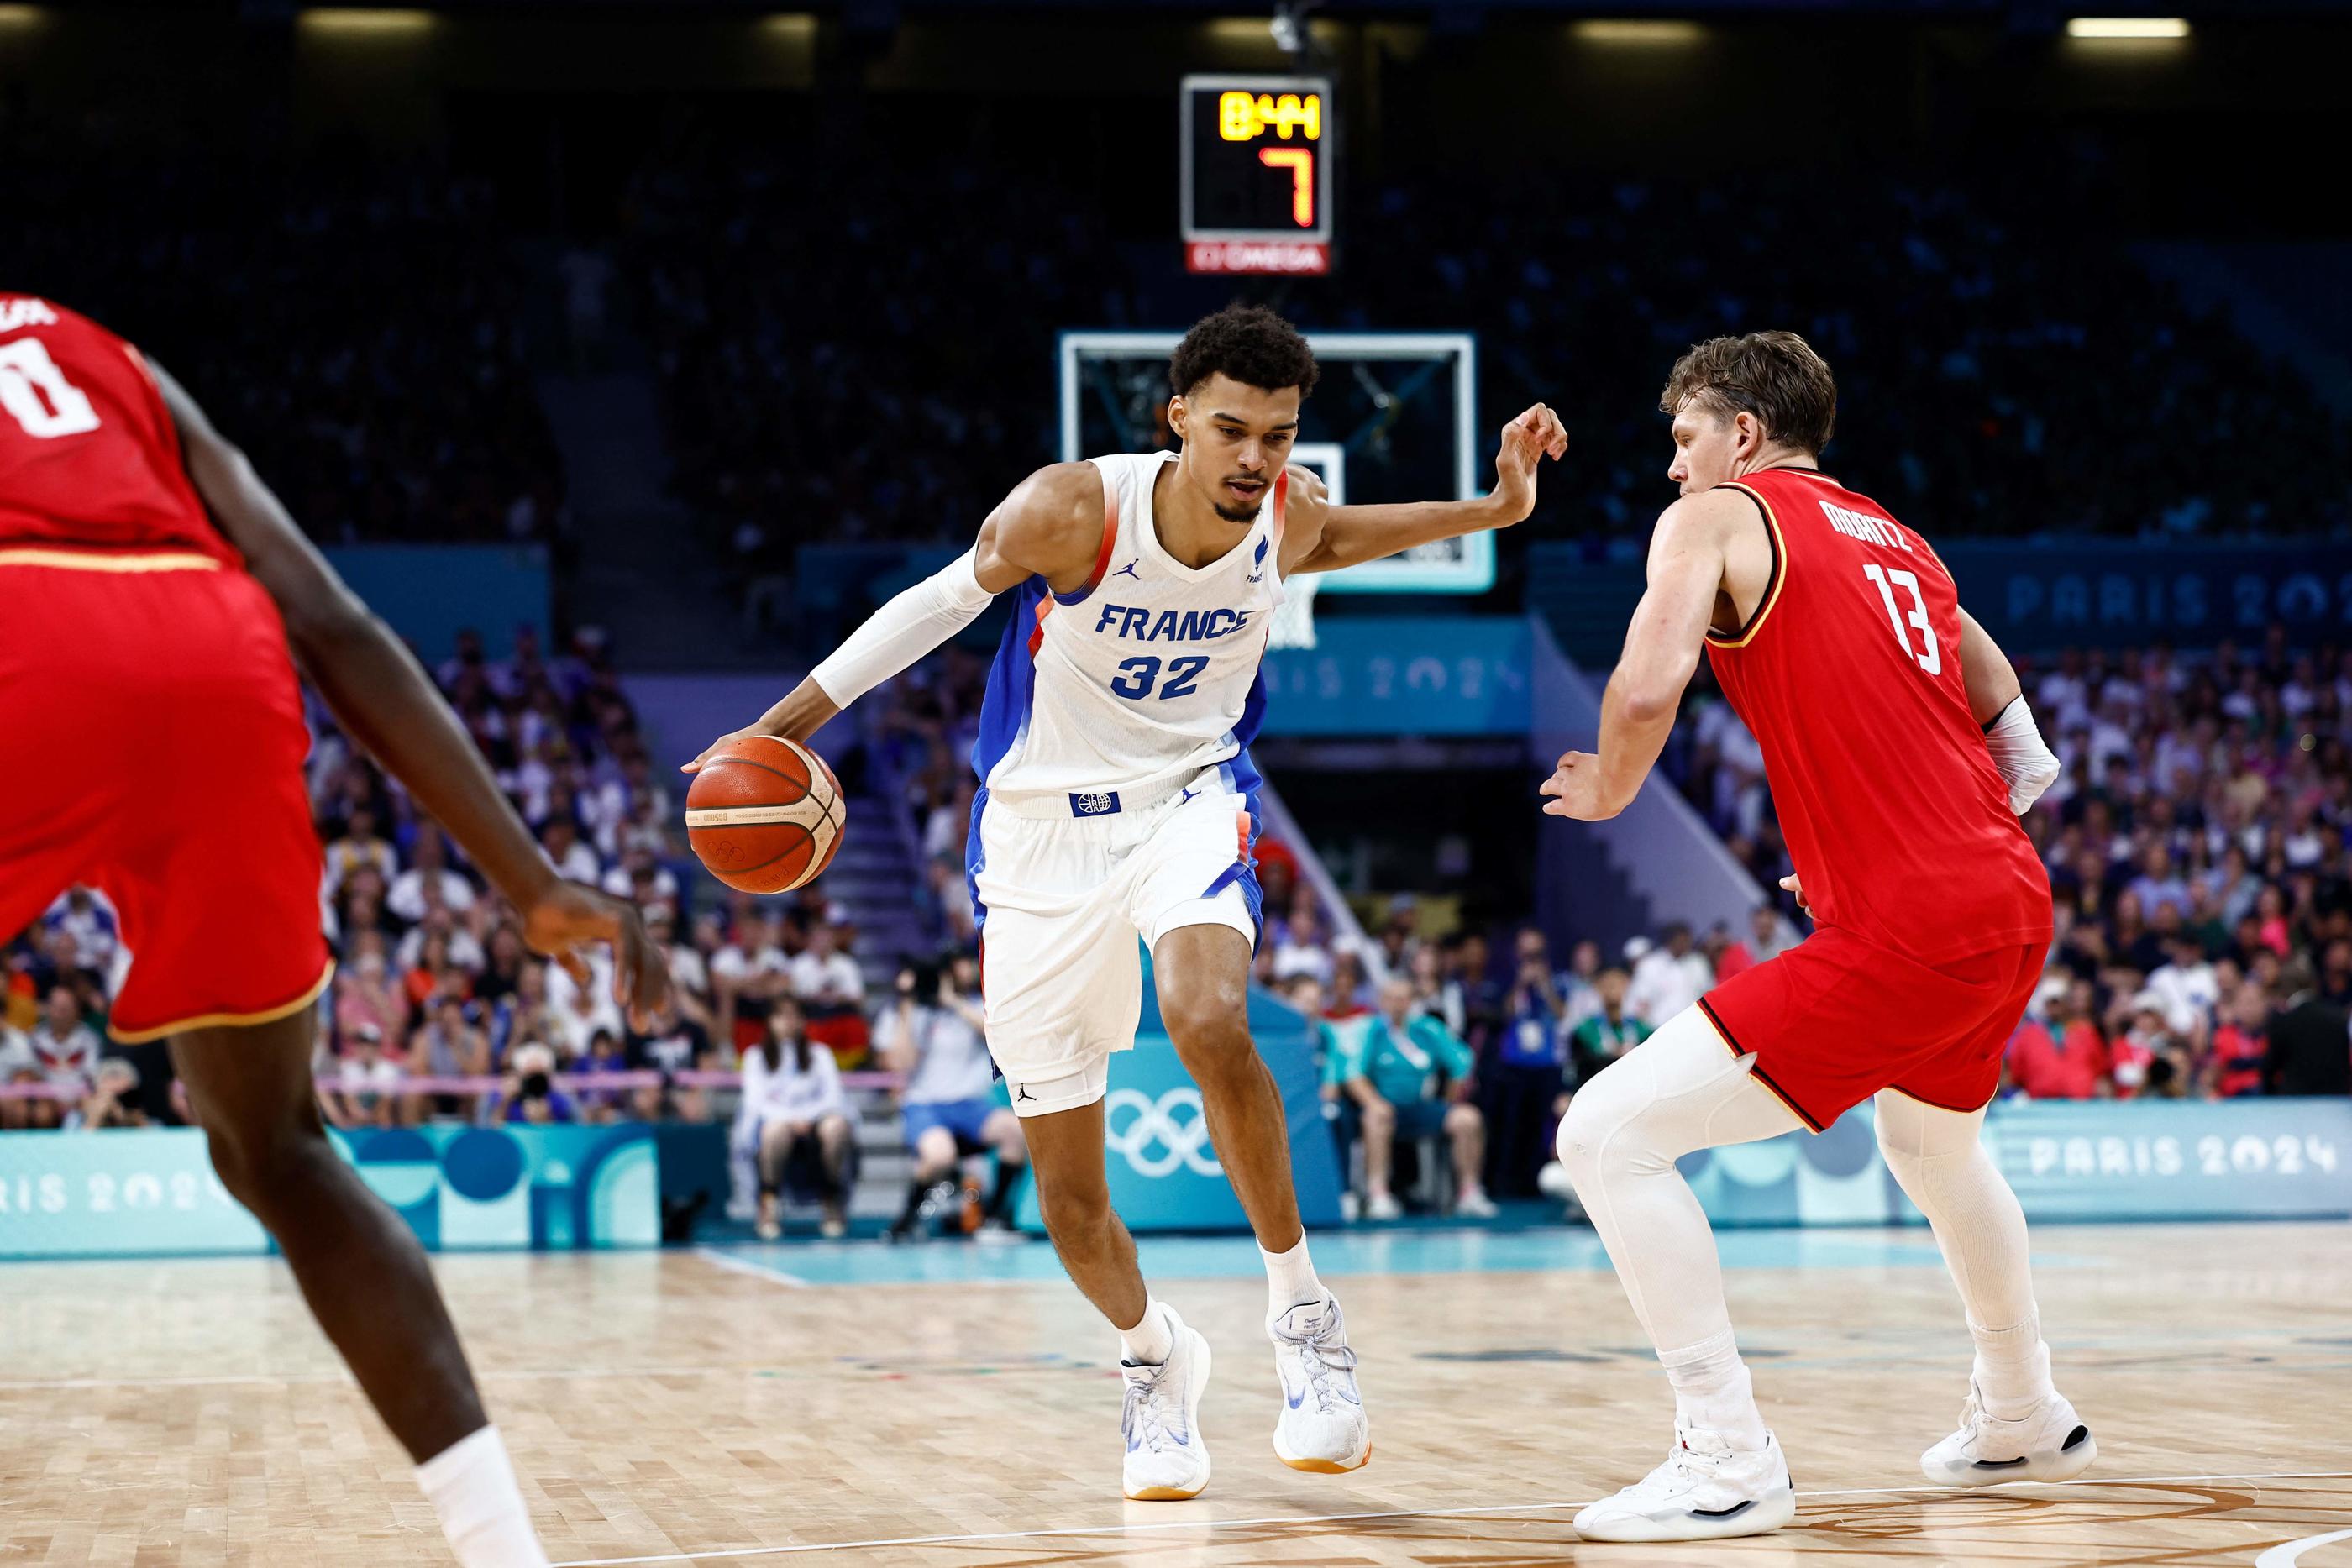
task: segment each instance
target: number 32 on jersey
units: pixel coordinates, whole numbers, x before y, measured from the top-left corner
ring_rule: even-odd
[[[1168,660],[1166,670],[1168,680],[1160,685],[1161,659],[1152,656],[1137,656],[1122,661],[1118,667],[1120,674],[1109,682],[1113,694],[1130,700],[1141,700],[1152,696],[1156,685],[1159,697],[1162,700],[1188,695],[1194,692],[1196,680],[1211,661],[1206,656],[1190,655]]]

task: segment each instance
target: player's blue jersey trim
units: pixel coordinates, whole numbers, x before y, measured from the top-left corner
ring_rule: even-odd
[[[985,785],[995,767],[1018,745],[1028,728],[1034,699],[1035,664],[1029,639],[1039,628],[1037,608],[1048,591],[1044,578],[1033,575],[1014,591],[1013,611],[990,668],[971,761],[979,780]]]

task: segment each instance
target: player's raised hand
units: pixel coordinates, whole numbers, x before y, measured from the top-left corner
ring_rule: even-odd
[[[1524,519],[1533,509],[1537,494],[1536,471],[1540,461],[1547,455],[1556,460],[1565,455],[1569,441],[1559,419],[1546,404],[1537,403],[1503,427],[1496,460],[1497,481],[1493,498],[1502,509],[1507,523]]]
[[[1604,802],[1600,758],[1594,754],[1570,750],[1561,755],[1555,773],[1539,788],[1539,794],[1555,798],[1542,808],[1543,813],[1585,821],[1601,821],[1615,817],[1621,809]]]
[[[667,1001],[671,985],[666,956],[646,935],[638,911],[629,904],[577,883],[555,878],[522,914],[524,944],[559,964],[583,989],[592,982],[592,971],[582,947],[600,944],[610,946],[614,953],[613,999],[626,1012],[632,1026],[643,1030]]]

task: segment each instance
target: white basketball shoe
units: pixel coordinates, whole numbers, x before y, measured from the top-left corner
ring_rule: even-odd
[[[1339,1474],[1362,1467],[1370,1454],[1369,1422],[1357,1384],[1355,1354],[1347,1342],[1343,1318],[1337,1300],[1327,1292],[1319,1301],[1293,1306],[1267,1322],[1284,1399],[1273,1441],[1278,1458],[1294,1469]]]
[[[1979,1392],[1972,1383],[1958,1430],[1925,1452],[1920,1464],[1929,1480],[1953,1487],[1974,1488],[2017,1480],[2060,1481],[2071,1479],[2085,1471],[2097,1458],[2097,1443],[2066,1398],[2053,1393],[2025,1416],[2012,1420],[1993,1419],[1984,1409]]]
[[[1722,1435],[1676,1420],[1676,1442],[1666,1459],[1642,1481],[1579,1511],[1572,1523],[1584,1539],[1614,1542],[1654,1542],[1722,1539],[1772,1531],[1789,1523],[1794,1515],[1795,1494],[1782,1452],[1769,1432],[1762,1450],[1738,1449]]]
[[[1154,1366],[1121,1361],[1127,1385],[1121,1423],[1126,1445],[1122,1487],[1127,1499],[1139,1501],[1185,1500],[1200,1494],[1212,1475],[1210,1458],[1198,1427],[1198,1411],[1213,1363],[1206,1338],[1184,1324],[1173,1310],[1163,1305],[1173,1344],[1167,1361]]]

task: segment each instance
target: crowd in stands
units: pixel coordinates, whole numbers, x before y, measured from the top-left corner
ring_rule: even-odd
[[[529,285],[493,186],[428,162],[383,167],[357,151],[310,171],[210,145],[181,152],[91,146],[82,125],[62,130],[26,112],[0,118],[14,220],[0,227],[0,287],[38,294],[89,316],[138,345],[184,383],[223,433],[241,445],[310,536],[327,545],[362,540],[548,541],[566,527],[563,470],[530,375],[525,331]]]
[[[2021,195],[1869,177],[1822,201],[1813,177],[1743,174],[1736,186],[1548,173],[1502,195],[1454,167],[1356,197],[1359,219],[1422,241],[1355,252],[1332,277],[1285,283],[1268,298],[1310,329],[1471,329],[1480,334],[1483,408],[1550,401],[1571,431],[1571,449],[1534,526],[1602,541],[1643,533],[1670,496],[1656,388],[1691,341],[1768,325],[1799,329],[1822,350],[1841,378],[1839,450],[1868,455],[1864,487],[1933,532],[2143,535],[2340,532],[2352,525],[2352,434],[2298,378],[2136,265],[2071,208],[2028,210]],[[1053,326],[1181,326],[1204,301],[1173,249],[1108,244],[1093,202],[1037,162],[1008,168],[963,145],[853,151],[823,157],[766,158],[722,137],[677,135],[649,155],[638,173],[625,267],[656,338],[680,493],[764,570],[788,570],[793,517],[824,517],[826,540],[965,538],[1007,488],[1054,452]],[[2317,475],[2281,510],[2272,475]],[[973,298],[1021,298],[1018,312],[971,308]],[[2116,383],[2156,390],[2137,400],[2112,396]]]
[[[786,569],[806,518],[822,517],[826,542],[971,533],[1006,489],[1049,455],[1052,412],[1048,370],[1055,323],[1104,319],[1111,250],[1088,204],[1043,180],[1031,159],[995,161],[973,144],[885,146],[874,138],[846,139],[820,152],[709,133],[674,125],[635,177],[624,265],[656,360],[677,494],[699,511],[746,571]],[[1019,309],[975,308],[975,301],[1018,299]]]
[[[678,1075],[740,1067],[761,1188],[815,1197],[834,1230],[856,1166],[845,1071],[893,1073],[913,1174],[900,1234],[963,1207],[967,1228],[999,1218],[1023,1146],[989,1072],[961,852],[982,662],[960,652],[929,663],[877,704],[864,761],[901,790],[923,853],[924,926],[892,988],[858,964],[859,931],[819,884],[783,900],[736,898],[697,909],[681,885],[675,791],[654,770],[610,661],[592,644],[550,658],[527,631],[496,661],[470,639],[437,671],[441,684],[557,864],[643,905],[677,984],[674,1008],[642,1033],[618,1016],[600,974],[585,988],[524,951],[513,914],[320,712],[310,776],[327,861],[323,904],[341,970],[321,1012],[319,1075],[326,1113],[343,1125],[396,1125],[429,1116],[557,1121],[715,1114],[712,1093]],[[2161,648],[2021,662],[2021,674],[2065,772],[2023,822],[2053,877],[2058,930],[2044,983],[2011,1041],[2001,1093],[2036,1098],[2166,1098],[2352,1092],[2352,662],[2334,649],[2298,653],[2277,636],[2195,660]],[[1800,939],[1795,912],[1768,902],[1744,928],[1573,940],[1564,956],[1533,925],[1509,932],[1507,949],[1407,894],[1361,901],[1370,929],[1311,884],[1293,850],[1269,835],[1257,851],[1265,920],[1254,975],[1313,1019],[1328,1113],[1364,1217],[1393,1217],[1412,1191],[1399,1167],[1415,1165],[1429,1201],[1473,1217],[1534,1189],[1558,1118],[1577,1087],[1716,984]],[[0,1098],[0,1125],[131,1125],[185,1118],[173,1085],[142,1082],[164,1059],[101,1044],[107,998],[123,967],[121,936],[104,900],[77,888],[9,946],[0,1083],[56,1085],[53,1096]],[[1769,888],[1789,867],[1749,737],[1717,696],[1696,694],[1673,750],[1685,787]],[[963,1168],[973,1155],[994,1155],[996,1189],[982,1198]],[[575,1073],[643,1071],[622,1089],[577,1086]]]
[[[575,1097],[552,1084],[558,1073],[625,1068],[671,1072],[712,1063],[711,1030],[730,1021],[699,949],[677,938],[677,810],[670,788],[653,772],[632,708],[608,657],[590,638],[562,655],[548,655],[529,627],[495,660],[470,632],[435,673],[444,694],[559,868],[646,907],[656,938],[670,946],[677,1001],[646,1033],[631,1030],[610,998],[608,969],[584,986],[525,950],[517,916],[405,792],[351,744],[313,696],[308,779],[322,849],[321,918],[338,969],[320,1009],[318,1075],[325,1114],[342,1125],[398,1125],[436,1114],[490,1120],[592,1121],[698,1108],[698,1097],[667,1085]],[[176,1085],[151,1084],[129,1113],[79,1099],[109,1075],[165,1078],[169,1061],[159,1047],[100,1050],[100,1032],[129,960],[112,911],[93,889],[76,888],[5,947],[5,1022],[0,1022],[0,1081],[47,1084],[59,1097],[0,1101],[0,1114],[16,1124],[92,1124],[112,1113],[184,1120]]]
[[[2224,644],[2208,658],[2158,648],[2018,660],[2020,678],[2064,771],[2023,822],[2051,873],[2057,922],[2050,976],[2011,1051],[2009,1090],[2039,1097],[2230,1097],[2255,1093],[2341,1093],[2352,1089],[2346,1016],[2352,1006],[2352,663],[2336,647],[2295,652],[2275,628],[2255,650]],[[1668,754],[1686,792],[1767,889],[1792,869],[1773,816],[1757,742],[1715,690],[1696,689]]]
[[[1515,186],[1504,201],[1459,178],[1433,178],[1381,192],[1375,221],[1428,239],[1389,255],[1379,267],[1350,268],[1336,327],[1459,324],[1480,329],[1486,408],[1550,401],[1572,434],[1559,490],[1598,511],[1569,519],[1586,537],[1645,532],[1666,501],[1666,442],[1655,399],[1668,366],[1695,340],[1769,326],[1801,331],[1827,358],[1840,381],[1838,432],[1825,465],[1838,472],[1840,452],[1864,455],[1869,471],[1848,476],[1931,533],[2216,534],[2342,532],[2352,521],[2352,433],[2294,373],[2263,356],[2225,319],[2196,312],[2062,203],[2028,210],[2016,191],[1973,193],[1886,176],[1847,182],[1827,201],[1812,174],[1782,177],[1743,174],[1736,185],[1549,178]],[[2308,501],[2276,508],[2272,476],[2303,451],[2326,454]],[[2153,391],[2134,402],[2107,394],[2116,380]]]

